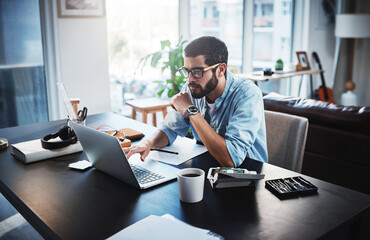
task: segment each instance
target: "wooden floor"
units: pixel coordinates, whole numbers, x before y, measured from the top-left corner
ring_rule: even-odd
[[[0,196],[0,240],[17,239],[33,240],[44,239],[36,231],[17,211],[5,198],[1,193]]]

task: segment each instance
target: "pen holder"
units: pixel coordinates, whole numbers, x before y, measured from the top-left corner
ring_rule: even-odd
[[[75,122],[83,126],[86,126],[86,119],[81,121],[79,120],[78,120]]]

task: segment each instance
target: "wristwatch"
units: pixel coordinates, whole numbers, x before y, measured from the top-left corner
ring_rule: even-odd
[[[189,120],[189,115],[194,115],[198,113],[199,113],[199,111],[197,107],[193,105],[190,105],[186,110],[184,115],[184,119],[187,120]]]

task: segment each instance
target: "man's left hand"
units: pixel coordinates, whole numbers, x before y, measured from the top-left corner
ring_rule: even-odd
[[[193,104],[190,99],[189,94],[186,92],[180,92],[172,97],[170,103],[172,107],[173,108],[181,114],[184,115],[186,110],[188,106],[193,105]]]

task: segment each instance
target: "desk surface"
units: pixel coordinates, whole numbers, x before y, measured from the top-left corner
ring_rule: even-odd
[[[35,228],[44,238],[63,239],[104,239],[116,233],[122,229],[152,214],[161,215],[168,213],[183,221],[198,227],[205,228],[222,235],[227,239],[315,239],[321,236],[329,236],[339,229],[369,215],[370,196],[306,176],[304,177],[319,188],[318,195],[309,196],[286,200],[279,200],[264,187],[265,180],[284,177],[301,175],[272,165],[251,160],[247,164],[248,169],[260,171],[266,175],[265,179],[259,182],[254,188],[212,189],[208,181],[205,181],[204,201],[194,204],[179,202],[177,181],[173,181],[144,191],[136,189],[97,170],[92,169],[82,172],[67,168],[69,163],[87,158],[83,152],[26,165],[11,157],[11,147],[0,153],[0,191],[9,201]],[[0,136],[9,139],[9,144],[39,138],[46,134],[57,131],[64,121],[54,122],[0,129]],[[155,129],[151,126],[110,113],[88,116],[87,125],[94,127],[104,124],[119,128],[129,126],[150,135]],[[209,167],[219,165],[208,153],[181,164],[179,168],[190,167],[198,167],[207,171]]]

